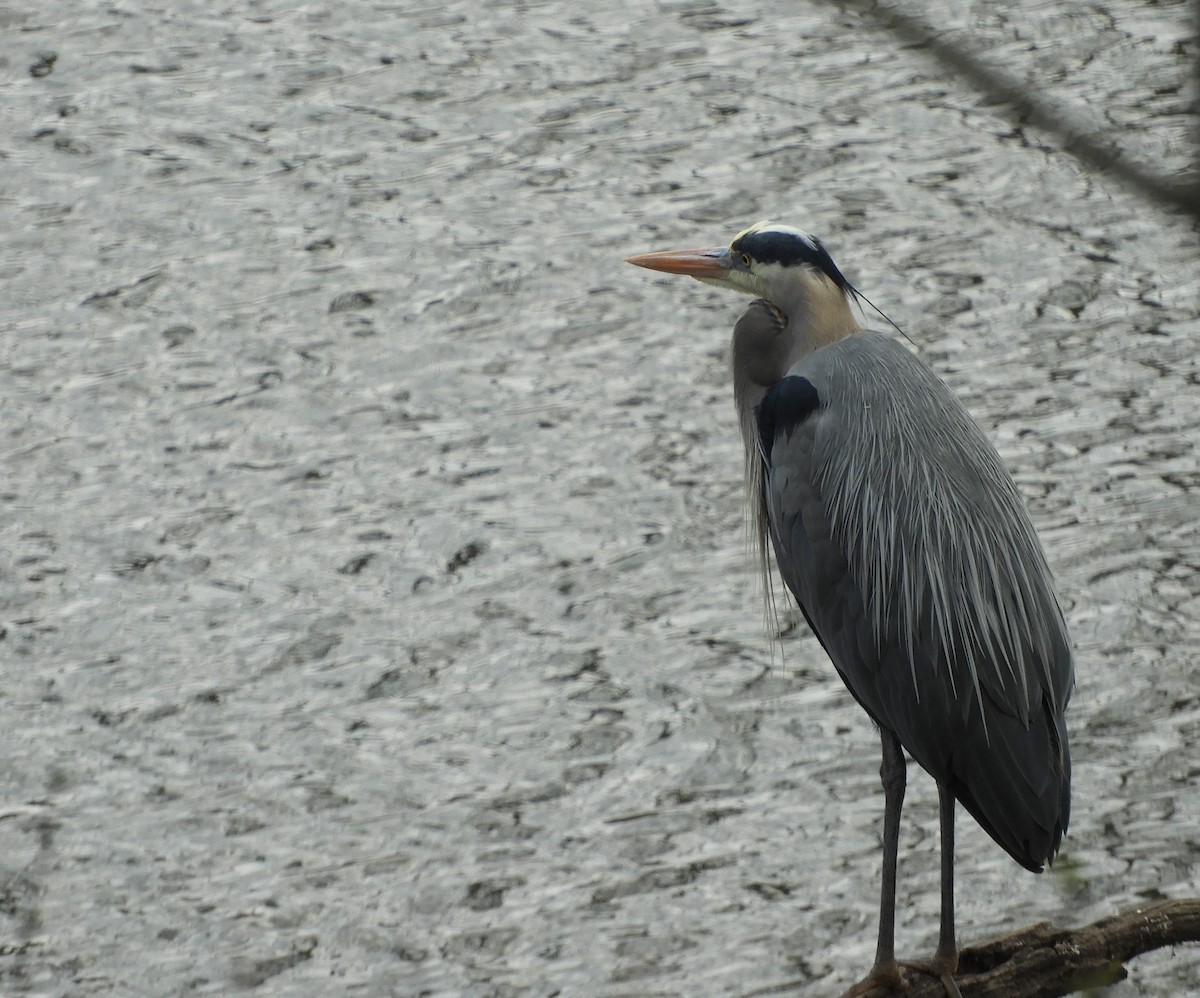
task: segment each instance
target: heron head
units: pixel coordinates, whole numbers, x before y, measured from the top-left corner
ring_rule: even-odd
[[[629,257],[627,262],[649,269],[690,276],[702,281],[765,299],[791,315],[799,302],[809,303],[832,295],[844,299],[853,294],[853,289],[818,239],[797,228],[764,220],[738,233],[726,248],[656,252]]]

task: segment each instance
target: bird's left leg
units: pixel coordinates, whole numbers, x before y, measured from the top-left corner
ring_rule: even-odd
[[[881,727],[882,761],[880,773],[885,797],[881,897],[876,959],[867,977],[849,989],[842,998],[872,998],[908,990],[894,955],[894,930],[896,899],[896,883],[899,829],[906,784],[906,765],[900,741],[894,733]]]
[[[932,960],[928,963],[903,962],[903,966],[929,974],[939,979],[948,998],[961,998],[961,993],[953,978],[958,966],[958,954],[955,937],[954,916],[954,839],[955,798],[948,788],[939,781],[939,806],[941,857],[941,909],[938,947]]]
[[[954,841],[955,799],[948,786],[938,782],[941,843],[941,908],[939,940],[933,963],[947,989],[948,994],[958,995],[958,989],[953,984],[952,976],[957,969],[958,955],[955,937],[954,914]]]

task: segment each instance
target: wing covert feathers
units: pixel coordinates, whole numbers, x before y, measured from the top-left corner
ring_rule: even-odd
[[[1054,855],[1069,820],[1070,760],[1063,714],[1074,682],[1070,645],[1045,558],[1017,488],[990,443],[949,389],[913,355],[889,337],[864,332],[817,351],[789,371],[789,387],[763,399],[770,423],[760,418],[757,461],[748,453],[760,495],[751,498],[761,513],[781,574],[851,692],[878,724],[893,731],[916,760],[955,795],[997,842],[1025,867],[1037,870]]]

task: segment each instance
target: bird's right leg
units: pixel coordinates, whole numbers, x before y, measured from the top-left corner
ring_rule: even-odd
[[[894,929],[899,826],[906,785],[906,766],[900,741],[892,731],[881,728],[882,748],[882,762],[880,772],[885,798],[883,837],[882,881],[878,938],[875,962],[868,976],[848,990],[843,998],[870,998],[908,989],[894,954]]]

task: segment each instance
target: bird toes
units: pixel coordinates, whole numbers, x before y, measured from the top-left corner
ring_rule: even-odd
[[[954,974],[957,968],[957,954],[946,956],[939,954],[930,962],[899,961],[903,967],[938,979],[942,985],[946,998],[962,998],[961,993],[954,979]]]
[[[894,995],[907,993],[909,986],[901,971],[900,965],[893,960],[883,964],[876,964],[867,976],[846,991],[842,998],[889,998]]]

